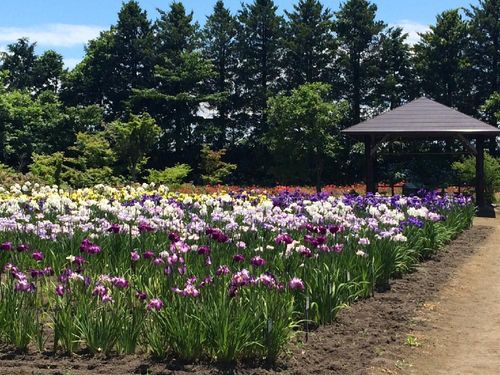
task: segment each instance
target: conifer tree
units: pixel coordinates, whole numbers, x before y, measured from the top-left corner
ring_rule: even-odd
[[[237,65],[236,50],[236,41],[237,25],[236,20],[225,6],[223,0],[218,0],[215,5],[213,12],[207,19],[202,35],[203,55],[214,65],[214,75],[208,80],[208,84],[212,93],[220,93],[219,99],[216,103],[217,114],[215,116],[211,130],[205,133],[207,140],[215,144],[217,148],[221,148],[225,146],[228,137],[231,137],[233,143],[238,134],[235,122],[231,120],[231,115],[233,111],[231,109],[234,99],[235,85],[235,70]]]
[[[154,71],[154,82],[151,88],[135,90],[132,100],[133,106],[136,112],[146,111],[153,116],[163,131],[161,147],[163,157],[170,152],[174,152],[180,160],[192,161],[194,149],[199,142],[199,126],[203,119],[200,113],[202,103],[209,102],[213,99],[211,95],[207,93],[206,80],[213,76],[213,68],[211,63],[203,57],[199,49],[200,44],[198,24],[193,22],[193,13],[187,13],[182,3],[173,1],[168,12],[160,11],[160,16],[155,25],[155,39],[157,62]]]
[[[3,80],[10,90],[23,89],[28,89],[32,87],[33,83],[33,71],[36,59],[35,51],[36,43],[32,43],[26,38],[20,38],[14,43],[7,45],[7,52],[0,53],[1,61],[0,70],[5,70],[8,72],[8,76]]]
[[[500,0],[480,0],[478,5],[471,5],[471,9],[465,12],[470,19],[468,28],[469,34],[469,42],[467,50],[467,54],[471,64],[471,68],[474,76],[475,98],[475,108],[477,108],[494,92],[500,92]]]
[[[282,30],[283,19],[277,15],[277,7],[273,0],[254,0],[252,4],[245,4],[238,14],[239,27],[237,39],[238,43],[238,53],[239,63],[237,88],[239,96],[239,109],[245,114],[249,121],[249,126],[257,140],[267,130],[265,111],[268,98],[277,91],[278,79],[280,77]]]
[[[376,20],[377,6],[367,0],[348,0],[341,5],[339,12],[335,12],[336,18],[334,26],[339,42],[339,53],[342,81],[342,89],[350,102],[352,114],[351,123],[358,123],[361,119],[361,105],[370,105],[367,95],[374,86],[374,67],[376,63],[375,55],[379,36],[385,26],[384,22]]]
[[[456,107],[463,111],[470,113],[470,107],[466,104],[467,96],[465,90],[471,89],[465,85],[468,78],[467,73],[468,62],[465,53],[465,49],[467,45],[467,26],[458,9],[446,11],[437,16],[435,25],[430,26],[430,31],[421,35],[421,40],[415,47],[417,69],[420,76],[420,82],[423,92],[429,95],[436,100],[446,105]]]
[[[407,42],[408,34],[404,33],[402,28],[398,27],[393,28],[391,27],[384,32],[381,36],[380,43],[377,55],[377,85],[373,97],[373,103],[380,106],[380,110],[393,109],[418,96],[416,78],[412,60],[411,48]]]
[[[108,120],[124,116],[128,110],[127,103],[133,89],[147,87],[151,80],[152,76],[153,57],[152,52],[152,34],[151,25],[146,12],[141,9],[137,1],[131,0],[123,4],[118,16],[118,22],[107,31],[102,32],[99,37],[89,42],[84,59],[69,75],[64,85],[63,99],[69,104],[99,104],[105,107]]]
[[[324,8],[320,1],[316,0],[300,0],[293,8],[292,12],[284,11],[287,17],[287,21],[284,35],[285,61],[284,59],[287,83],[287,87],[292,88],[306,83],[331,81],[335,56],[335,42],[332,31],[333,24],[331,11]]]

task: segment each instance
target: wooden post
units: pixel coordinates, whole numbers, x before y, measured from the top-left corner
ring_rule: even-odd
[[[368,135],[365,139],[365,176],[366,192],[376,193],[377,189],[375,179],[376,155],[372,155],[372,148],[375,144],[374,139]]]
[[[479,136],[476,139],[476,149],[477,153],[476,158],[476,184],[475,188],[476,198],[476,204],[481,211],[481,208],[485,207],[484,184],[484,141],[483,137]]]

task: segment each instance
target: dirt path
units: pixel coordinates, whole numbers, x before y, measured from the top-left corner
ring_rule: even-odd
[[[442,374],[451,375],[455,374],[460,375],[476,374],[485,375],[500,373],[500,218],[494,219],[476,218],[474,226],[489,226],[493,232],[482,242],[478,245],[478,249],[452,275],[436,296],[424,304],[413,321],[415,328],[407,337],[406,342],[408,357],[398,363],[399,371],[393,372],[411,375]]]

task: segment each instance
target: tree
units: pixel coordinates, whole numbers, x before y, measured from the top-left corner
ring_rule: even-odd
[[[352,114],[350,123],[358,123],[361,119],[361,105],[371,105],[367,97],[374,85],[373,81],[376,62],[375,56],[378,36],[385,26],[383,21],[375,21],[377,6],[366,0],[348,0],[341,5],[339,12],[335,12],[336,18],[334,26],[339,42],[339,62],[341,70],[342,88],[350,102]]]
[[[493,92],[490,96],[480,108],[480,114],[483,120],[488,122],[496,127],[500,127],[500,92]],[[496,157],[500,156],[500,143],[494,138],[486,140],[485,145],[488,148],[491,155]]]
[[[309,169],[314,172],[317,191],[321,191],[325,158],[335,156],[339,148],[340,125],[347,112],[347,102],[331,103],[326,99],[332,87],[327,84],[321,83],[304,84],[293,90],[290,95],[279,95],[269,100],[269,120],[272,125],[267,135],[267,141],[274,154],[283,154],[295,161],[300,161],[306,158],[313,166]]]
[[[192,168],[187,164],[176,164],[175,166],[167,168],[163,170],[147,169],[148,174],[147,179],[148,183],[175,185],[182,183],[192,171]]]
[[[336,46],[332,31],[333,27],[332,12],[328,9],[324,9],[323,5],[317,0],[300,0],[294,7],[293,12],[284,11],[288,19],[285,28],[284,36],[285,58],[285,69],[288,88],[293,88],[305,83],[320,82],[331,82]]]
[[[485,102],[481,108],[482,116],[486,121],[495,126],[500,125],[500,92],[493,92],[490,96]]]
[[[110,124],[106,130],[107,135],[111,140],[111,146],[118,158],[126,168],[131,180],[135,181],[139,172],[146,163],[148,159],[147,155],[157,143],[162,130],[148,113],[138,116],[132,115],[128,121],[115,121]]]
[[[0,94],[0,123],[4,125],[0,148],[3,153],[2,157],[5,162],[14,167],[19,171],[23,171],[30,161],[32,153],[47,154],[64,149],[68,144],[69,140],[64,137],[65,132],[62,126],[62,115],[61,104],[53,93],[45,92],[34,99],[28,92],[17,90]]]
[[[201,150],[201,160],[200,167],[202,174],[202,179],[203,183],[208,184],[220,184],[238,167],[234,164],[228,163],[221,160],[224,155],[225,155],[226,151],[225,149],[217,150],[211,150],[207,144],[203,144]]]
[[[102,32],[99,37],[89,42],[86,48],[86,54],[83,60],[69,75],[65,83],[63,98],[69,105],[84,104],[98,104],[104,106],[107,119],[113,119],[124,116],[128,112],[127,103],[133,89],[140,89],[148,86],[152,80],[153,58],[152,45],[153,45],[151,25],[146,12],[141,9],[137,1],[131,0],[123,4],[118,16],[118,22],[107,31]]]
[[[33,162],[29,165],[29,169],[32,174],[40,178],[47,184],[60,186],[62,182],[63,165],[65,161],[64,153],[59,151],[54,153],[50,155],[43,155],[34,153],[32,156]]]
[[[55,93],[59,91],[61,79],[64,71],[63,56],[52,50],[48,50],[40,56],[36,58],[33,68],[33,86],[36,92],[39,93],[46,90]]]
[[[417,69],[420,76],[422,91],[445,105],[456,107],[460,110],[470,113],[470,108],[466,103],[467,92],[471,86],[466,86],[467,74],[467,62],[465,54],[465,50],[467,43],[467,27],[458,10],[448,10],[437,16],[436,24],[430,27],[430,31],[421,35],[421,40],[415,47]]]
[[[109,143],[105,138],[103,132],[93,134],[80,132],[76,136],[76,140],[73,146],[71,146],[64,152],[57,152],[46,155],[33,153],[33,160],[29,167],[31,174],[38,177],[46,183],[59,185],[66,184],[78,188],[92,186],[96,184],[105,184],[118,183],[119,179],[113,176],[113,171],[112,167],[116,160],[115,154],[110,147]]]
[[[207,82],[210,87],[210,92],[216,94],[220,94],[219,100],[215,102],[217,110],[217,115],[213,122],[215,126],[210,132],[205,131],[205,136],[208,141],[215,144],[218,147],[225,147],[229,129],[232,129],[232,137],[234,140],[236,133],[236,124],[231,118],[231,107],[234,101],[235,83],[235,72],[237,64],[236,47],[237,22],[228,9],[224,7],[224,2],[220,0],[215,3],[213,13],[207,19],[202,34],[202,44],[204,57],[210,61],[214,67],[214,74],[209,78]]]
[[[500,190],[500,159],[496,159],[487,153],[486,152],[484,162],[484,176],[485,198],[487,203],[493,203],[495,199],[495,193]],[[459,175],[463,182],[470,185],[474,185],[476,177],[475,157],[471,156],[460,162],[453,163],[452,167]]]
[[[187,14],[183,5],[178,2],[172,2],[169,12],[160,11],[160,18],[155,25],[158,60],[155,70],[154,84],[152,88],[139,90],[135,90],[132,102],[135,112],[147,112],[152,115],[163,130],[161,145],[163,153],[174,152],[183,160],[191,158],[193,154],[193,146],[197,145],[196,132],[198,123],[203,120],[199,112],[201,104],[212,101],[214,96],[207,93],[206,80],[213,76],[213,68],[211,63],[203,57],[197,49],[199,42],[197,24],[192,23],[193,14]]]
[[[244,5],[240,11],[238,17],[239,24],[237,40],[239,64],[237,88],[240,101],[241,112],[250,117],[250,127],[257,139],[267,131],[266,111],[267,100],[276,90],[280,73],[281,58],[282,18],[276,14],[277,8],[273,0],[254,0],[253,3]]]
[[[5,82],[10,90],[23,89],[30,89],[33,85],[33,73],[36,57],[34,50],[37,43],[30,43],[28,38],[20,38],[17,42],[7,45],[7,52],[1,53],[1,63],[0,70],[7,70],[9,74]]]
[[[391,27],[381,35],[380,44],[377,55],[378,78],[376,88],[373,97],[373,102],[378,103],[382,110],[389,108],[393,109],[416,97],[418,93],[410,46],[406,42],[408,35],[399,27],[393,28]]]
[[[478,5],[471,5],[471,10],[466,10],[466,14],[470,19],[468,24],[469,40],[467,51],[474,77],[474,85],[476,93],[476,98],[475,103],[476,107],[483,103],[493,92],[500,91],[500,4],[498,0],[480,0]]]
[[[133,89],[148,87],[151,83],[153,75],[153,52],[152,48],[153,40],[152,27],[148,17],[147,12],[142,10],[137,1],[133,0],[124,3],[118,15],[118,21],[115,29],[112,56],[116,66],[116,73],[112,76],[113,80],[113,84],[112,91],[114,94],[112,98],[114,105],[114,111],[122,115],[126,112],[126,104],[131,94]]]

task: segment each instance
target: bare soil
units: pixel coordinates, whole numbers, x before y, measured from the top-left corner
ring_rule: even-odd
[[[335,325],[321,327],[309,335],[309,341],[292,345],[290,355],[274,367],[270,368],[253,364],[240,364],[236,367],[224,368],[213,365],[179,363],[174,361],[166,362],[156,362],[145,356],[126,356],[107,358],[84,356],[67,357],[50,353],[38,354],[19,354],[0,347],[0,374],[173,374],[177,375],[240,374],[244,375],[271,374],[295,375],[316,374],[341,374],[345,375],[378,374],[440,374],[436,370],[441,367],[441,361],[449,361],[449,366],[444,368],[459,368],[458,372],[442,371],[447,374],[467,374],[466,363],[473,365],[476,357],[469,347],[475,347],[485,364],[496,358],[499,369],[497,346],[495,340],[500,334],[500,287],[495,278],[500,266],[500,255],[494,251],[500,244],[500,227],[498,219],[481,219],[469,230],[465,232],[431,259],[419,265],[416,271],[392,282],[390,291],[375,294],[374,298],[359,301],[341,312]],[[454,364],[458,359],[465,362],[458,367]],[[413,346],[408,346],[409,336],[416,338],[410,341]],[[489,374],[486,370],[472,373]],[[439,358],[433,358],[438,350]]]
[[[380,366],[373,368],[372,374],[442,375],[496,375],[500,373],[500,347],[499,343],[500,331],[500,218],[494,219],[476,218],[475,223],[478,229],[482,225],[493,226],[491,233],[486,240],[475,244],[475,254],[458,267],[451,278],[441,287],[439,292],[427,300],[416,313],[407,333],[412,345],[398,348],[399,360],[391,366]]]

